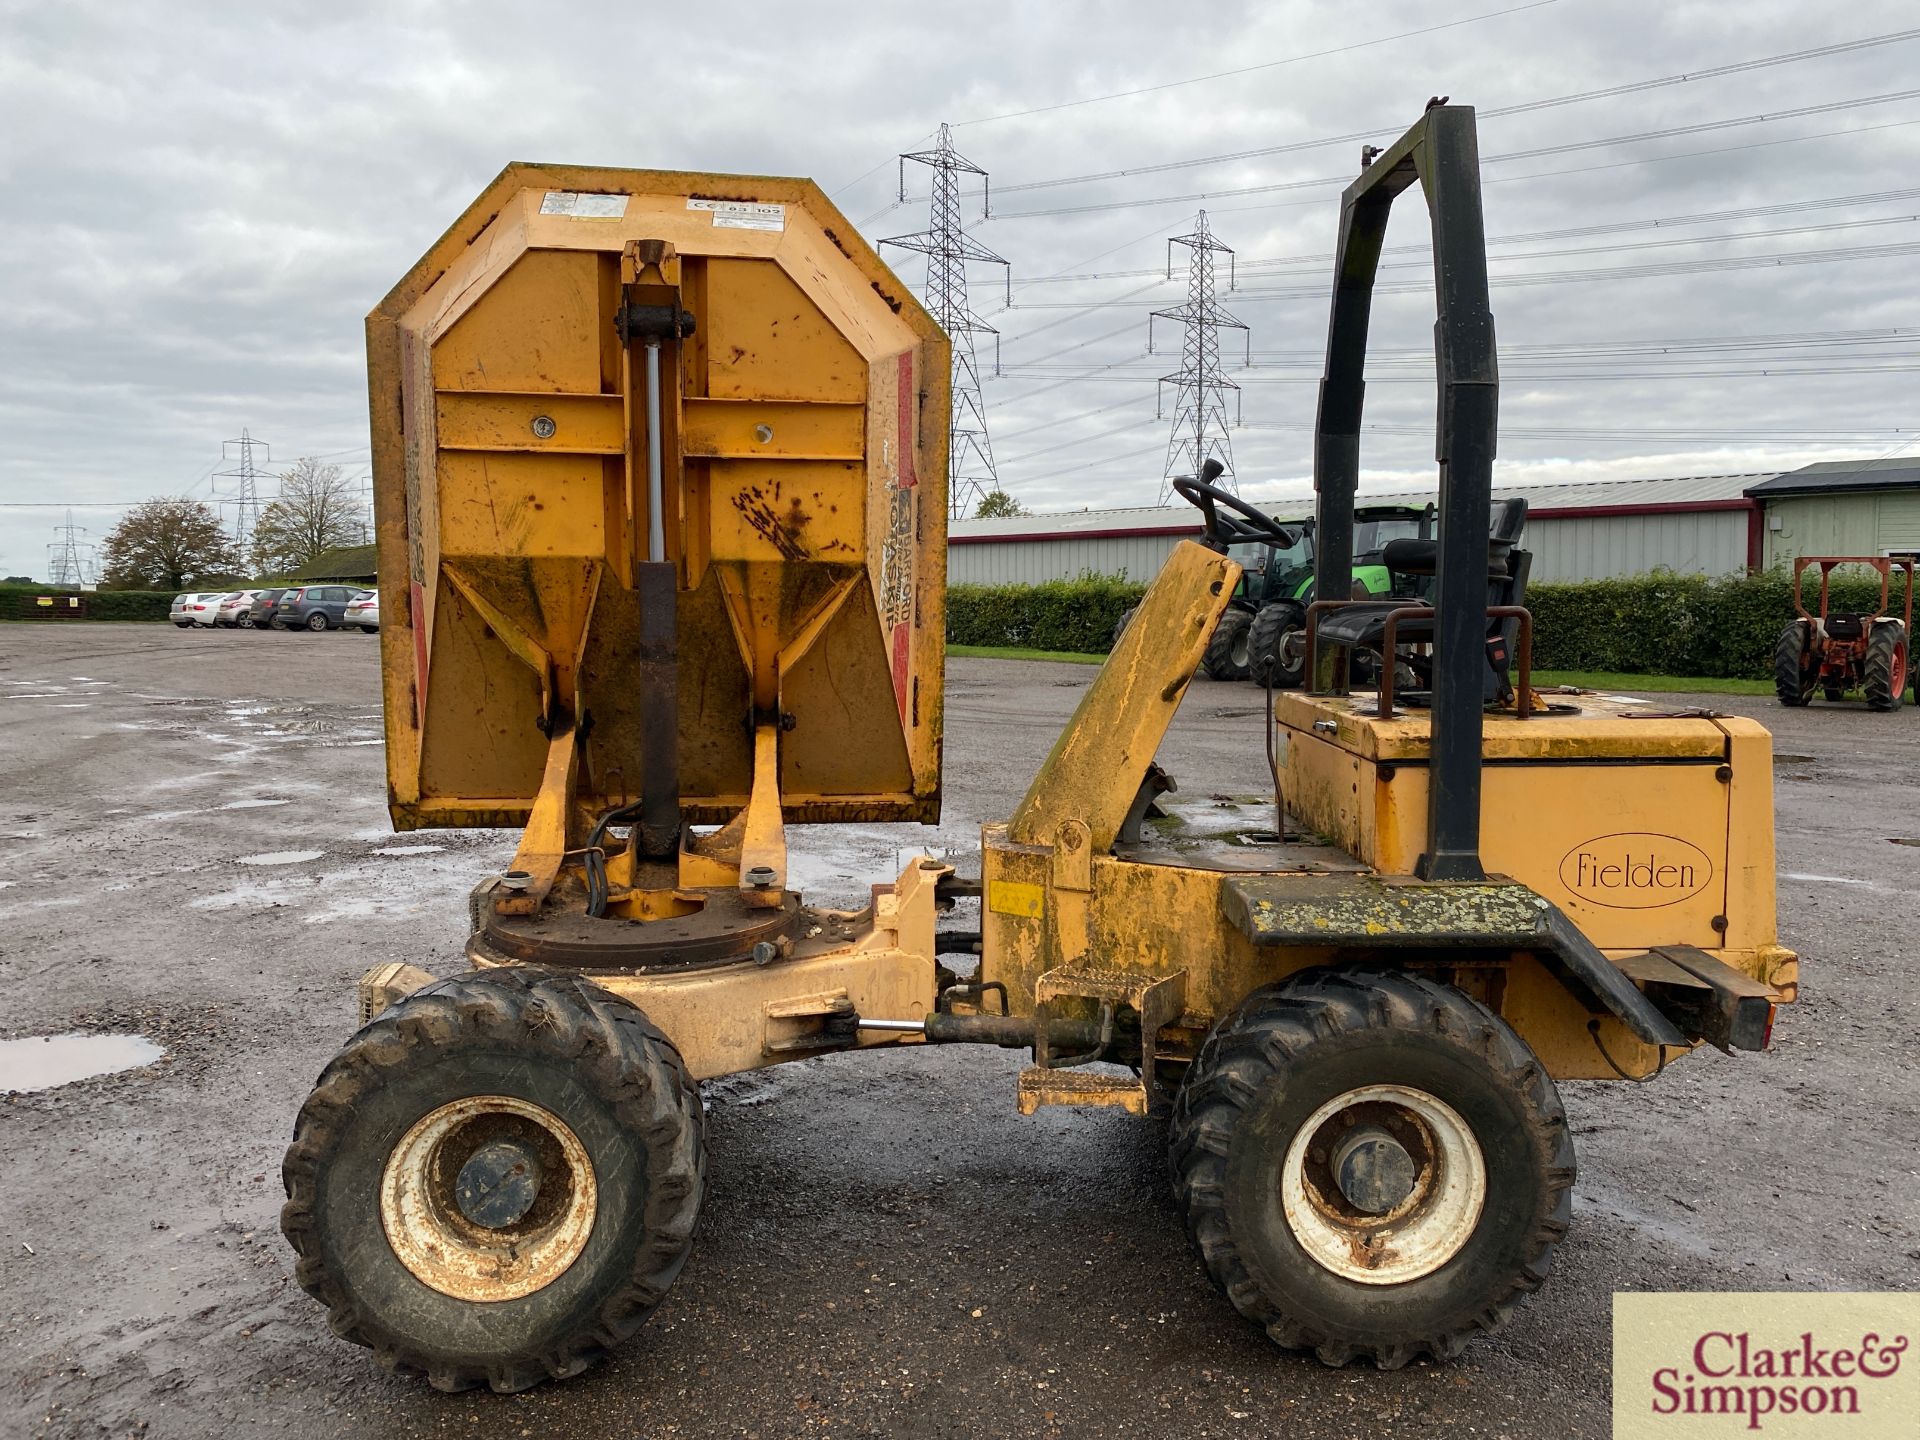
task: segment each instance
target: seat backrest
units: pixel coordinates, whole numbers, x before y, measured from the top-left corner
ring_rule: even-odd
[[[1490,527],[1490,539],[1496,542],[1504,542],[1510,545],[1517,544],[1524,531],[1528,510],[1528,501],[1523,497],[1511,497],[1493,502]]]

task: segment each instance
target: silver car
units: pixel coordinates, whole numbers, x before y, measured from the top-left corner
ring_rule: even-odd
[[[377,590],[364,590],[356,593],[346,606],[342,621],[343,627],[356,627],[369,634],[378,633],[380,621],[379,594]]]
[[[254,590],[245,590],[230,593],[220,600],[215,613],[214,626],[222,628],[254,628],[251,613],[253,603],[259,592]]]
[[[186,592],[175,597],[170,608],[170,621],[180,628],[188,628],[194,626],[209,627],[213,625],[218,603],[228,592]]]

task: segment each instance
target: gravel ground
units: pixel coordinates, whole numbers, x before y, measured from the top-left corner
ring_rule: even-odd
[[[1770,1055],[1690,1058],[1650,1086],[1568,1084],[1581,1162],[1575,1225],[1549,1284],[1504,1331],[1451,1365],[1337,1372],[1274,1350],[1215,1294],[1180,1231],[1165,1176],[1161,1125],[1100,1113],[1013,1113],[1014,1054],[968,1048],[831,1058],[710,1085],[710,1194],[695,1257],[646,1330],[600,1370],[517,1397],[446,1396],[380,1375],[297,1288],[277,1225],[280,1156],[307,1086],[353,1025],[353,981],[387,959],[455,970],[469,886],[512,854],[500,831],[392,836],[384,812],[375,641],[359,635],[178,632],[157,626],[0,626],[0,1039],[78,1030],[143,1033],[168,1052],[145,1068],[0,1100],[0,1435],[19,1436],[1162,1436],[1416,1434],[1603,1436],[1608,1431],[1610,1294],[1626,1289],[1868,1289],[1920,1287],[1914,936],[1920,865],[1920,716],[1715,696],[1699,703],[1762,717],[1776,730],[1782,936],[1806,956],[1802,1003],[1783,1013]],[[1094,671],[1072,665],[957,659],[949,670],[947,818],[941,826],[795,834],[797,879],[819,900],[848,900],[919,846],[968,853],[979,821],[1006,814]],[[1253,690],[1198,682],[1162,756],[1187,789],[1255,788],[1263,768]]]

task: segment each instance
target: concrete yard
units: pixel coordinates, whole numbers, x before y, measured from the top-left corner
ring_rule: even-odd
[[[1215,1292],[1180,1229],[1166,1179],[1162,1122],[1055,1110],[1024,1120],[1012,1110],[1017,1053],[962,1048],[821,1059],[709,1086],[710,1189],[698,1244],[679,1284],[636,1340],[590,1375],[514,1397],[443,1394],[380,1374],[297,1287],[278,1226],[280,1158],[307,1087],[354,1024],[354,980],[390,959],[455,971],[471,883],[512,855],[505,832],[391,834],[385,817],[375,641],[362,635],[178,631],[155,625],[0,626],[0,1040],[82,1031],[141,1035],[166,1050],[159,1062],[0,1101],[0,1436],[1090,1436],[1607,1435],[1611,1293],[1637,1289],[1920,1288],[1920,1079],[1920,710],[1878,716],[1855,704],[1789,712],[1755,697],[1658,698],[1759,716],[1775,730],[1782,940],[1804,953],[1803,1002],[1782,1012],[1770,1055],[1689,1057],[1649,1086],[1566,1084],[1581,1165],[1573,1230],[1547,1287],[1457,1364],[1335,1371],[1274,1349]],[[796,880],[814,899],[852,901],[921,845],[967,859],[978,823],[1009,811],[1094,670],[1073,665],[956,659],[949,670],[944,824],[795,834]],[[1256,691],[1199,680],[1161,757],[1188,793],[1259,790],[1264,772]]]

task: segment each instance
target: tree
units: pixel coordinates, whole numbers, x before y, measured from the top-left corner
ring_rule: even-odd
[[[985,495],[976,506],[973,519],[1025,517],[1031,513],[1006,491],[996,488]]]
[[[254,529],[250,558],[256,575],[281,575],[310,563],[331,549],[364,542],[365,531],[363,510],[355,483],[343,478],[339,465],[323,465],[311,458],[303,458],[280,476],[279,495],[262,509]]]
[[[237,549],[213,508],[203,502],[159,496],[132,509],[107,536],[102,549],[103,587],[110,589],[180,590],[231,579],[239,567]]]

